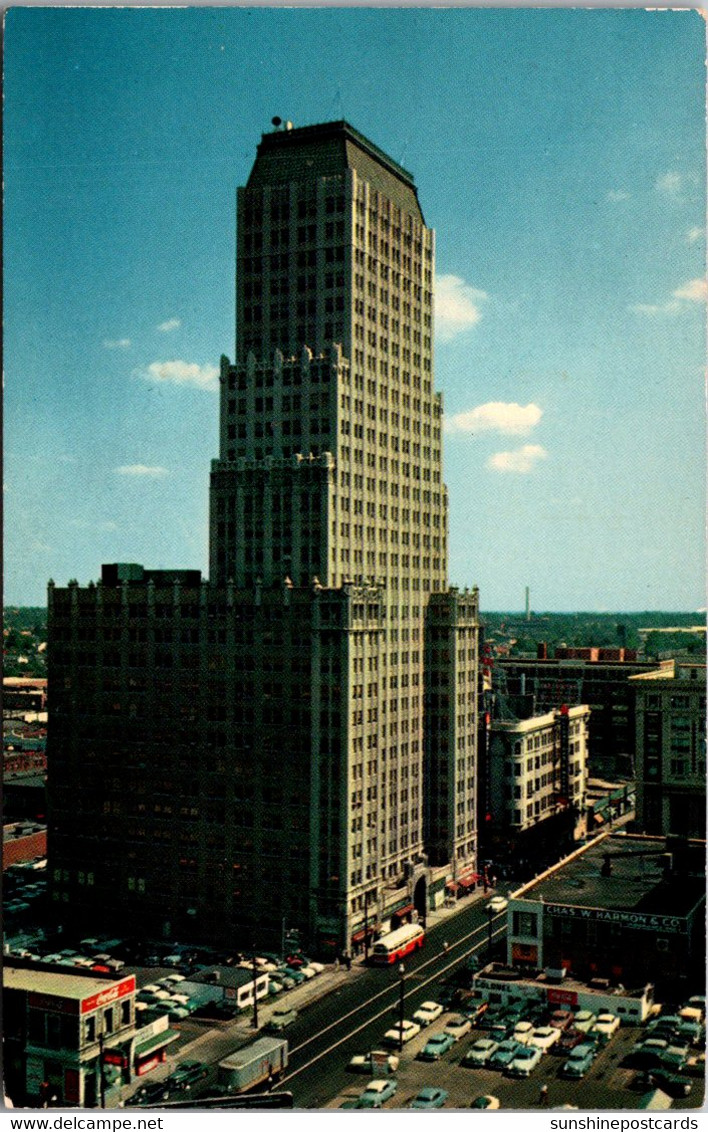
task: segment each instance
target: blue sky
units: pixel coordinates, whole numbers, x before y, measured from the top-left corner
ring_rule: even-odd
[[[450,492],[450,579],[455,585],[479,584],[482,609],[522,609],[527,584],[535,610],[697,609],[705,605],[704,558],[704,24],[694,11],[457,9],[13,9],[5,29],[5,601],[43,605],[47,580],[96,579],[105,560],[207,569],[208,469],[217,448],[216,370],[220,354],[234,355],[235,190],[248,176],[258,142],[275,114],[301,125],[344,117],[414,173],[427,223],[437,231],[436,384],[444,392],[446,415],[445,476]]]

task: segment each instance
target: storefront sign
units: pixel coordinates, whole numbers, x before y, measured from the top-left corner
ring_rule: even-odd
[[[567,1005],[576,1006],[578,1002],[578,993],[575,991],[565,990],[554,987],[547,987],[547,1000],[549,1004],[560,1005]]]
[[[544,904],[544,913],[549,916],[619,925],[623,927],[660,933],[687,934],[687,924],[685,918],[674,916],[668,916],[622,910],[612,910],[551,904]]]
[[[99,1008],[108,1006],[135,991],[136,983],[135,976],[131,975],[117,983],[110,985],[104,990],[81,1001],[81,1013],[85,1014]]]

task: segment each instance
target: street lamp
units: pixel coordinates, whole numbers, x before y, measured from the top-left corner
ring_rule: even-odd
[[[403,1051],[403,1035],[404,1013],[404,998],[405,976],[405,965],[401,962],[398,969],[400,982],[399,987],[399,1052]]]

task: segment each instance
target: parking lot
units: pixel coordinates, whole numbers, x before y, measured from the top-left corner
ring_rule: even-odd
[[[599,1051],[587,1075],[579,1080],[565,1079],[560,1072],[568,1054],[546,1053],[527,1079],[512,1078],[500,1071],[484,1067],[470,1068],[460,1064],[470,1046],[488,1032],[475,1027],[438,1061],[423,1061],[416,1058],[431,1036],[441,1033],[452,1015],[447,1013],[407,1043],[400,1054],[400,1065],[394,1076],[398,1083],[396,1095],[382,1106],[386,1109],[405,1108],[421,1089],[428,1086],[444,1089],[449,1093],[444,1107],[451,1109],[469,1108],[475,1098],[485,1095],[495,1096],[503,1109],[535,1109],[539,1108],[542,1085],[547,1085],[549,1109],[570,1105],[587,1110],[605,1109],[609,1110],[636,1109],[647,1089],[639,1072],[622,1066],[622,1061],[642,1034],[642,1027],[622,1027],[604,1048]],[[359,1097],[373,1075],[352,1074],[350,1084],[326,1107],[336,1108]],[[703,1094],[703,1080],[693,1079],[691,1095],[685,1099],[673,1101],[673,1108],[692,1108],[701,1106]]]

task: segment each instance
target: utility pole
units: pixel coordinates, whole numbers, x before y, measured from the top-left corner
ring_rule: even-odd
[[[105,1109],[105,1085],[104,1062],[104,1032],[102,1027],[99,1037],[99,1069],[100,1105],[101,1109]]]
[[[254,1029],[258,1030],[258,1012],[257,989],[256,982],[258,969],[256,960],[257,960],[255,943],[254,942],[253,947],[253,1014],[252,1025]]]
[[[399,1052],[403,1051],[403,1034],[404,1012],[404,999],[405,977],[405,965],[401,962],[398,967],[400,980],[399,987]]]

